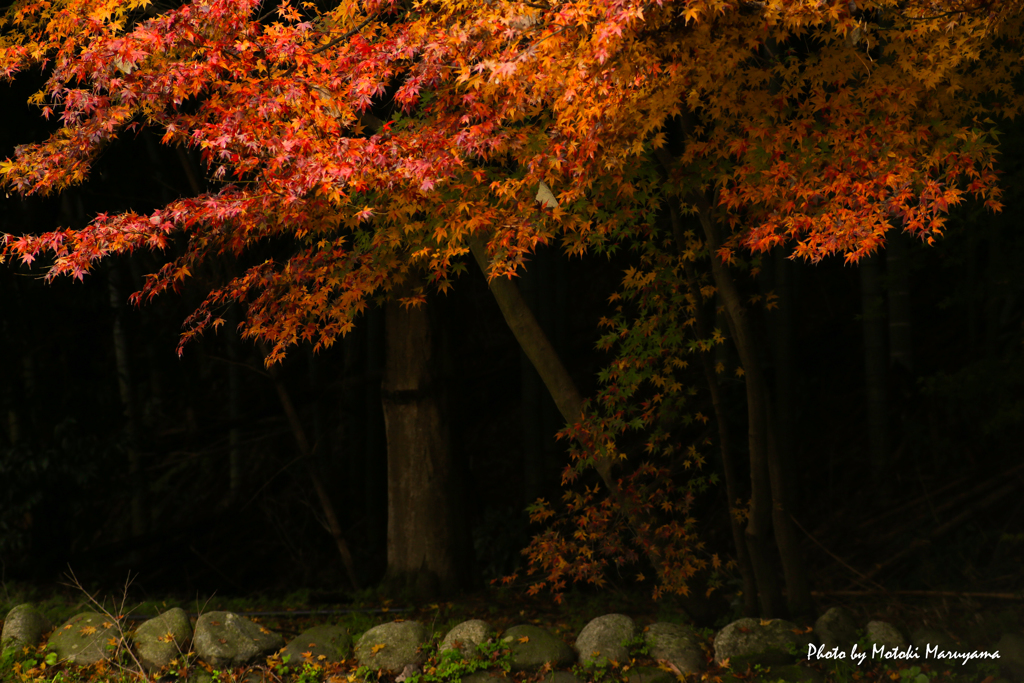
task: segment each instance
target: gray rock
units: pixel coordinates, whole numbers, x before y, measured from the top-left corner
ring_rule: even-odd
[[[136,630],[132,638],[140,663],[150,672],[166,667],[183,652],[188,653],[188,646],[193,634],[189,617],[181,608],[172,608],[166,612],[141,624]]]
[[[240,681],[240,683],[271,683],[272,680],[268,671],[259,669],[247,671]]]
[[[86,612],[74,616],[54,631],[49,640],[48,647],[55,652],[60,660],[84,666],[112,657],[117,648],[110,641],[119,642],[121,633],[116,624],[106,615],[93,612]]]
[[[903,636],[896,627],[886,622],[880,621],[870,621],[866,627],[866,632],[868,643],[872,646],[876,645],[889,649],[897,649],[906,647],[907,643]]]
[[[33,605],[25,603],[14,607],[6,616],[0,638],[1,650],[13,647],[18,648],[35,645],[41,641],[43,635],[52,629],[52,625],[49,619]]]
[[[582,630],[577,638],[575,648],[581,664],[588,667],[607,667],[612,661],[621,665],[629,662],[629,650],[623,643],[633,639],[637,634],[636,625],[630,617],[619,614],[609,614],[591,620]]]
[[[848,610],[842,607],[832,607],[819,617],[815,623],[814,631],[819,641],[824,647],[825,651],[830,651],[834,648],[838,647],[840,651],[848,653],[852,645],[856,643],[858,638],[856,622]]]
[[[242,666],[259,657],[268,655],[280,649],[285,645],[281,636],[246,618],[231,612],[216,611],[203,614],[197,620],[194,637],[194,649],[198,658],[216,668]]]
[[[954,639],[944,632],[931,628],[922,628],[916,630],[911,637],[911,644],[918,650],[921,657],[925,657],[928,652],[929,647],[936,648],[940,651],[952,652],[965,649],[959,647]]]
[[[508,629],[501,639],[509,644],[511,649],[511,670],[516,671],[537,671],[545,664],[550,662],[554,666],[568,666],[575,662],[574,653],[568,645],[543,628],[531,625],[519,625]]]
[[[449,650],[457,648],[465,658],[479,658],[483,655],[476,650],[477,646],[485,642],[492,630],[489,624],[483,620],[475,619],[462,622],[451,629],[441,642],[438,653],[443,653]]]
[[[752,618],[744,618],[729,624],[717,634],[714,640],[714,661],[720,664],[727,659],[733,671],[742,673],[750,665],[761,665],[768,666],[794,663],[798,655],[806,652],[811,639],[793,623],[779,619],[764,621]]]
[[[956,625],[963,628],[964,632],[960,634],[966,642],[972,643],[975,649],[989,647],[1000,639],[1003,634],[1013,634],[1022,633],[1022,624],[1015,610],[990,608],[977,613],[971,618],[965,619],[965,623]]]
[[[296,667],[300,670],[303,663],[307,661],[315,663],[333,663],[341,661],[348,657],[352,649],[352,639],[348,629],[344,626],[334,625],[318,625],[305,631],[287,644],[281,658],[288,656],[287,666]],[[309,653],[308,659],[304,653]]]
[[[643,635],[648,648],[649,655],[655,660],[664,660],[672,664],[683,674],[695,674],[701,671],[705,662],[700,639],[692,628],[684,625],[664,622],[658,622],[646,628]]]
[[[779,665],[770,667],[770,671],[765,679],[775,681],[784,681],[788,683],[824,683],[825,679],[823,675],[815,669],[797,664],[790,664],[788,665]]]
[[[573,673],[566,671],[552,671],[545,676],[540,683],[582,683]]]
[[[383,624],[369,629],[359,640],[355,647],[355,655],[359,663],[372,669],[396,673],[402,672],[407,665],[419,666],[426,658],[420,647],[426,642],[428,635],[426,629],[421,623],[414,621],[402,621]]]
[[[675,674],[656,667],[640,667],[626,671],[626,678],[628,683],[673,683],[676,679]]]
[[[986,661],[996,661],[999,665],[1001,671],[1006,678],[1018,681],[1024,681],[1024,636],[1018,633],[1004,633],[994,649],[999,651],[1000,659]]]
[[[484,671],[478,671],[461,678],[459,683],[509,683],[510,680],[504,671],[498,670],[488,670]]]

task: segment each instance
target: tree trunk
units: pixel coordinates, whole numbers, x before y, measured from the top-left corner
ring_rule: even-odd
[[[894,231],[887,240],[885,253],[888,291],[889,366],[901,366],[904,371],[913,371],[913,363],[911,303],[907,237],[902,234]]]
[[[227,357],[228,387],[227,408],[229,425],[228,438],[228,455],[229,485],[227,495],[224,501],[226,507],[238,501],[242,489],[241,408],[241,362],[238,351],[239,343],[237,327],[239,323],[236,306],[232,305],[227,314]]]
[[[525,507],[545,495],[546,483],[551,481],[551,473],[557,462],[554,435],[561,427],[558,412],[539,375],[526,354],[520,352],[520,377],[524,479],[523,503]],[[539,249],[534,252],[529,269],[524,271],[519,279],[519,289],[527,305],[535,314],[539,324],[558,353],[559,323],[564,321],[564,298],[565,288],[558,279],[556,271],[560,263],[553,258],[550,249]]]
[[[744,615],[750,617],[756,616],[758,612],[758,592],[756,578],[749,554],[739,512],[735,507],[740,497],[728,421],[721,389],[715,369],[715,358],[710,350],[701,350],[700,357],[706,381],[708,386],[719,434],[719,449],[721,457],[726,490],[727,508],[738,566],[743,584]],[[689,298],[695,308],[695,324],[697,335],[702,339],[709,339],[712,335],[704,315],[703,300],[695,271],[691,262],[685,265]],[[684,234],[681,214],[675,201],[670,203],[670,216],[677,252],[684,250]],[[718,295],[712,300],[717,306]]]
[[[712,272],[717,287],[723,298],[731,333],[745,373],[748,411],[748,437],[752,490],[750,509],[746,533],[763,616],[772,618],[781,612],[781,598],[769,549],[769,533],[774,524],[776,542],[782,561],[787,590],[787,600],[791,613],[804,614],[810,610],[811,599],[798,538],[790,514],[788,499],[789,492],[777,445],[773,411],[768,388],[757,354],[756,344],[747,313],[735,284],[726,267],[716,255],[720,241],[708,206],[705,201],[698,214],[712,255]]]
[[[795,495],[797,488],[795,479],[796,441],[795,419],[796,415],[796,366],[793,346],[794,308],[793,263],[786,257],[787,249],[776,247],[772,255],[773,261],[774,289],[777,296],[777,307],[772,316],[773,351],[775,368],[775,414],[777,426],[777,438],[781,463],[788,489],[792,494],[787,496],[787,501],[796,508],[798,502]]]
[[[139,417],[130,367],[129,349],[124,321],[124,297],[120,283],[120,274],[116,265],[112,264],[108,271],[109,300],[114,316],[112,332],[119,392],[125,419],[124,431],[128,461],[128,469],[131,491],[131,528],[133,536],[143,536],[147,527],[146,497],[145,482],[142,477],[141,456],[138,440],[139,434]]]
[[[380,308],[374,308],[367,312],[365,323],[365,372],[369,375],[364,394],[365,422],[363,426],[365,434],[363,457],[364,511],[367,516],[367,532],[371,557],[387,557],[387,512],[388,506],[387,485],[387,447],[386,428],[381,397],[381,381],[385,360],[385,311]]]
[[[770,440],[774,435],[774,454],[771,453],[773,444],[769,442],[769,470],[771,474],[774,504],[773,514],[780,516],[778,501],[782,500],[785,518],[776,520],[776,543],[782,556],[787,588],[787,602],[792,616],[809,615],[813,607],[798,535],[791,517],[799,507],[797,503],[798,484],[795,463],[795,367],[793,347],[793,320],[794,298],[792,279],[793,266],[782,247],[777,247],[774,252],[774,285],[778,299],[773,324],[773,351],[775,366],[775,396],[769,414]]]
[[[383,583],[388,591],[422,600],[456,592],[465,585],[467,565],[459,554],[460,538],[456,528],[466,520],[457,516],[456,499],[461,493],[453,489],[454,476],[447,423],[435,366],[435,336],[427,306],[403,307],[396,299],[411,292],[408,288],[399,288],[385,309],[386,353],[381,395],[387,436],[388,516],[387,529],[387,570]]]
[[[757,584],[762,617],[774,617],[781,613],[782,599],[770,553],[770,538],[772,519],[772,495],[767,459],[767,394],[746,320],[746,313],[735,285],[725,266],[717,256],[716,252],[719,241],[708,210],[701,209],[700,219],[711,253],[712,272],[716,287],[725,304],[725,316],[745,374],[748,416],[748,442],[751,480],[751,497],[745,534],[751,562]]]
[[[583,416],[583,401],[575,384],[514,283],[509,277],[489,279],[489,287],[497,302],[505,320],[518,342],[540,376],[564,420],[569,424],[577,423]],[[594,467],[611,497],[623,512],[634,532],[641,527],[641,519],[634,507],[626,501],[613,474],[611,459],[595,458]],[[478,236],[470,239],[471,252],[485,276],[490,272],[490,266],[486,246]],[[663,580],[664,572],[661,563],[652,553],[646,556],[651,563],[658,578]]]
[[[756,616],[758,612],[758,592],[756,578],[748,551],[739,513],[735,507],[740,498],[738,484],[729,431],[729,425],[721,389],[714,367],[714,362],[711,351],[701,351],[700,356],[705,377],[711,398],[719,435],[719,449],[722,461],[727,500],[727,507],[739,571],[743,582],[744,615],[748,617]],[[688,289],[698,308],[695,318],[697,332],[700,338],[705,339],[711,337],[704,318],[703,312],[699,310],[702,302],[700,292],[692,266],[687,266]]]
[[[881,275],[880,256],[876,254],[862,260],[860,268],[865,373],[866,385],[866,416],[869,460],[874,484],[881,484],[888,459],[887,443],[886,368],[887,364],[886,343],[886,326]]]

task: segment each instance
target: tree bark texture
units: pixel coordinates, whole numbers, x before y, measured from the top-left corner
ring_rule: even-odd
[[[719,435],[719,447],[726,490],[727,508],[738,566],[743,584],[744,616],[753,617],[758,614],[758,593],[757,582],[747,547],[744,531],[736,505],[740,497],[728,418],[725,408],[722,389],[715,371],[715,360],[711,350],[700,351],[700,359],[711,398]],[[687,263],[686,268],[688,295],[695,308],[695,325],[698,336],[702,339],[708,339],[712,336],[704,313],[702,296],[693,264]],[[677,203],[673,200],[670,204],[670,217],[677,250],[682,250],[684,243],[682,219]]]
[[[910,287],[910,278],[908,258],[909,247],[907,237],[895,231],[887,240],[885,253],[888,294],[889,362],[891,366],[900,366],[908,372],[913,370],[912,324],[912,313]]]
[[[570,424],[578,422],[583,416],[583,400],[574,382],[513,281],[508,277],[489,279],[489,287],[497,302],[506,322],[516,338],[522,350],[530,360],[543,381],[563,418]],[[625,515],[630,526],[636,531],[641,527],[641,517],[631,504],[627,502],[613,473],[611,459],[596,458],[594,463],[595,469],[612,498]],[[485,244],[478,236],[470,240],[471,251],[485,277],[490,273],[490,263]],[[660,560],[652,554],[647,555],[659,579],[663,579],[664,573]]]
[[[731,276],[715,252],[719,241],[709,213],[702,210],[700,218],[711,253],[712,272],[716,287],[725,304],[726,319],[745,373],[748,416],[748,443],[751,481],[751,496],[745,533],[750,559],[757,582],[761,616],[770,618],[780,614],[782,602],[781,592],[775,574],[775,566],[771,559],[770,538],[772,520],[771,507],[771,489],[767,464],[767,429],[766,394],[759,382],[759,369],[746,323],[746,314]]]
[[[700,209],[699,216],[711,253],[712,272],[716,286],[724,301],[730,330],[745,373],[748,414],[748,438],[752,491],[746,536],[757,583],[762,616],[773,617],[781,613],[781,596],[770,556],[770,531],[775,526],[775,539],[781,558],[786,581],[788,606],[791,612],[801,615],[810,609],[811,601],[802,556],[787,502],[788,493],[791,488],[785,480],[776,441],[774,418],[769,390],[757,353],[757,348],[749,318],[736,285],[726,267],[716,254],[720,241],[707,202]]]
[[[771,314],[773,346],[775,390],[775,408],[777,444],[786,481],[796,483],[794,478],[796,455],[796,384],[797,366],[795,359],[793,338],[795,301],[793,278],[795,265],[786,257],[787,249],[776,247],[772,255],[774,280],[773,285],[777,299],[777,307]],[[786,499],[795,510],[798,506],[794,487]]]
[[[239,322],[236,308],[234,304],[229,310],[227,318],[227,335],[226,343],[228,363],[227,369],[228,377],[228,389],[227,408],[229,424],[228,444],[229,487],[225,501],[226,506],[235,503],[241,494],[242,482],[241,415],[241,366],[237,326]]]
[[[719,450],[722,462],[726,491],[728,515],[739,569],[743,584],[744,615],[748,617],[758,616],[758,594],[757,583],[750,557],[748,552],[743,528],[735,506],[740,497],[727,414],[725,410],[721,386],[716,375],[711,351],[702,351],[700,355],[705,378],[708,386],[719,434]],[[700,292],[692,266],[687,266],[688,287],[690,295],[699,307],[700,303]],[[696,327],[698,335],[705,339],[711,337],[702,311],[698,310],[696,317]]]
[[[120,274],[116,265],[112,264],[108,271],[108,280],[110,303],[114,316],[112,329],[119,394],[124,412],[125,424],[124,430],[128,460],[128,468],[131,485],[131,527],[133,536],[141,536],[147,531],[147,513],[145,483],[142,477],[141,455],[138,442],[139,432],[139,418],[130,364],[129,346],[124,321],[124,297],[120,281]]]
[[[886,369],[888,362],[886,350],[886,325],[880,256],[876,254],[862,260],[860,270],[866,397],[866,421],[869,459],[872,475],[876,482],[881,482],[887,463],[888,455],[886,381]]]
[[[387,531],[387,567],[384,584],[390,590],[424,599],[455,592],[464,585],[466,565],[458,555],[460,540],[457,527],[466,520],[457,518],[456,500],[461,493],[453,488],[454,476],[447,423],[435,366],[435,340],[427,305],[404,307],[396,300],[408,290],[400,288],[385,309],[385,364],[382,385],[382,401],[387,437],[388,516]]]

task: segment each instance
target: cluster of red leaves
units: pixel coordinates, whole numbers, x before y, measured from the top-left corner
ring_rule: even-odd
[[[243,333],[272,345],[271,362],[301,339],[324,347],[348,331],[367,300],[415,270],[426,270],[433,285],[445,289],[462,264],[470,235],[486,235],[497,276],[515,271],[536,245],[560,238],[572,254],[612,248],[624,240],[651,240],[647,214],[667,195],[714,197],[715,211],[734,228],[720,255],[795,240],[798,255],[813,259],[840,252],[852,260],[875,249],[893,226],[928,238],[941,233],[946,210],[969,193],[998,209],[993,116],[1013,117],[1019,110],[1021,0],[993,4],[930,0],[575,0],[568,1],[340,0],[330,11],[286,2],[264,17],[256,0],[195,0],[158,12],[145,0],[17,0],[0,25],[0,71],[9,78],[29,68],[44,68],[47,83],[33,100],[63,125],[48,141],[20,147],[0,168],[3,187],[24,194],[57,192],[84,179],[98,151],[120,135],[146,125],[161,132],[163,143],[200,150],[214,189],[146,214],[97,215],[84,229],[4,237],[4,256],[28,262],[45,256],[49,276],[81,277],[105,255],[184,242],[184,252],[152,275],[136,300],[176,287],[202,263],[275,238],[294,242],[292,257],[256,266],[228,282],[216,284],[189,321],[183,341],[221,323],[220,307],[235,300],[248,309]],[[577,434],[587,461],[628,422],[650,430],[668,413],[664,395],[645,397],[628,421],[617,401],[635,401],[623,373],[641,372],[637,383],[674,385],[662,365],[679,354],[644,356],[649,345],[625,346],[594,419]],[[646,543],[684,548],[670,565],[686,576],[698,565],[685,520],[652,526]],[[667,182],[638,186],[634,169],[668,146],[676,156]],[[600,558],[610,542],[606,504],[586,511],[586,547]],[[683,330],[660,308],[642,308],[627,326],[649,336]],[[633,274],[657,293],[674,280],[673,267],[653,263]],[[533,200],[541,182],[555,192],[559,207],[542,213]],[[603,566],[599,560],[578,570],[588,578]],[[547,568],[555,586],[561,581],[556,564]],[[388,120],[376,127],[369,110]]]

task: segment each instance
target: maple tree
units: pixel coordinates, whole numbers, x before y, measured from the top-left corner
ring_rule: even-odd
[[[429,287],[446,290],[462,270],[469,250],[486,271],[502,308],[566,418],[577,468],[596,467],[611,497],[598,503],[595,491],[569,496],[580,527],[570,540],[551,530],[528,549],[547,586],[559,591],[566,579],[600,581],[609,559],[627,564],[639,549],[655,565],[661,590],[681,591],[704,562],[687,511],[700,479],[678,491],[664,467],[642,463],[620,479],[611,468],[625,459],[617,441],[629,432],[643,432],[647,451],[696,466],[703,455],[680,445],[678,427],[689,419],[683,370],[722,336],[701,322],[703,300],[717,290],[746,375],[751,496],[745,515],[734,509],[739,559],[766,616],[781,610],[768,547],[771,527],[782,557],[791,608],[799,612],[808,596],[787,507],[786,486],[774,448],[771,399],[732,269],[743,253],[792,242],[795,256],[815,261],[835,253],[852,262],[878,249],[893,227],[930,242],[942,232],[947,211],[969,194],[998,211],[995,119],[1019,113],[1021,3],[947,0],[596,0],[466,3],[455,0],[341,0],[325,10],[310,2],[269,7],[253,0],[196,0],[159,12],[145,0],[19,0],[4,17],[0,64],[6,78],[40,67],[48,79],[33,101],[62,125],[46,142],[24,145],[0,166],[4,188],[27,195],[58,192],[85,179],[97,154],[117,136],[148,127],[162,132],[162,143],[200,150],[214,189],[143,214],[98,215],[83,229],[5,236],[5,253],[24,262],[47,258],[47,277],[82,277],[105,255],[180,245],[182,253],[149,276],[135,303],[176,288],[205,261],[279,237],[294,244],[289,259],[262,263],[213,288],[187,322],[181,343],[224,323],[223,308],[234,301],[246,307],[243,335],[269,344],[268,363],[302,340],[322,349],[350,330],[371,297],[403,287],[403,304],[423,303]],[[537,245],[558,241],[573,256],[636,247],[639,261],[626,275],[603,345],[616,353],[599,397],[585,405],[518,304],[508,279]],[[629,538],[613,535],[619,512],[629,520]]]

